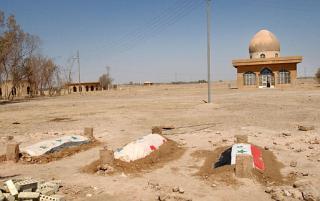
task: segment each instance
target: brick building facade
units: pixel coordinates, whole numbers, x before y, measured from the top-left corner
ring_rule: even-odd
[[[297,74],[297,64],[302,62],[302,56],[294,56],[280,57],[280,44],[278,40],[273,33],[267,30],[262,30],[255,34],[255,35],[252,39],[249,46],[250,59],[240,59],[231,61],[233,65],[237,70],[237,84],[238,88],[275,88],[281,86],[290,86],[294,85],[296,80]]]

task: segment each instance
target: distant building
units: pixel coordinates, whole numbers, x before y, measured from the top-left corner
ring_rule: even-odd
[[[66,86],[69,92],[74,92],[72,93],[81,92],[98,91],[99,91],[103,90],[102,89],[100,82],[84,82],[80,83],[72,83],[66,84]]]
[[[149,81],[145,81],[143,84],[143,85],[148,86],[150,86],[154,84],[153,82]]]
[[[255,34],[250,43],[249,48],[250,59],[241,59],[232,61],[233,66],[237,69],[237,84],[239,88],[274,88],[280,86],[290,86],[294,84],[297,76],[297,64],[302,62],[302,56],[296,56],[280,57],[280,44],[278,40],[274,34],[267,30],[262,30]]]
[[[0,99],[11,97],[25,97],[30,96],[32,92],[32,88],[31,88],[29,83],[25,80],[21,81],[17,84],[14,85],[12,81],[10,80],[0,83]]]

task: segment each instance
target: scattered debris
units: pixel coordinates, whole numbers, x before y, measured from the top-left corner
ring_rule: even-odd
[[[98,165],[97,167],[98,171],[96,173],[99,175],[105,175],[114,173],[115,170],[114,169],[111,165],[107,164],[101,164],[103,165]]]
[[[279,186],[281,187],[276,186],[274,187],[267,187],[265,191],[266,193],[270,194],[272,199],[277,201],[288,200],[303,200],[302,194],[300,191],[289,186]]]
[[[75,121],[70,118],[62,117],[56,117],[58,118],[54,118],[48,121],[55,122],[66,122]]]
[[[285,136],[291,136],[291,133],[288,131],[284,131],[283,133],[282,131],[282,136],[283,136],[287,137]]]
[[[175,129],[175,126],[171,125],[166,125],[164,126],[159,126],[164,130],[170,130]]]
[[[291,167],[296,167],[297,165],[297,161],[291,161],[290,164]]]
[[[319,190],[315,188],[311,181],[307,180],[299,180],[295,182],[294,181],[293,187],[297,189],[301,192],[302,192],[302,196],[304,200],[309,201],[316,201],[320,200],[320,194]]]
[[[6,141],[12,141],[14,138],[14,136],[10,135],[9,135],[5,137]]]
[[[298,125],[298,130],[303,131],[307,131],[316,129],[314,128],[316,127],[309,125]]]
[[[65,201],[64,196],[60,195],[55,195],[59,190],[61,186],[61,181],[59,180],[54,180],[46,182],[42,181],[38,181],[33,179],[28,179],[22,180],[16,179],[18,180],[9,180],[4,183],[4,186],[0,186],[0,200],[6,200],[10,201],[21,200],[29,200],[52,201]]]
[[[179,186],[177,187],[172,188],[172,192],[177,192],[181,194],[183,194],[185,192],[183,188]]]

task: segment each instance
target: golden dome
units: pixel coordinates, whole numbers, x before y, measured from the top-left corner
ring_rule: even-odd
[[[252,39],[251,40],[249,47],[249,53],[263,52],[268,51],[280,51],[280,44],[276,36],[271,32],[267,30],[263,29],[256,33]]]

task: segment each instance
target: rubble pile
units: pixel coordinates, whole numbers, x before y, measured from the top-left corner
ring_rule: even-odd
[[[193,199],[185,195],[185,190],[180,186],[173,186],[175,187],[164,185],[160,185],[157,181],[153,180],[149,180],[151,181],[148,181],[148,188],[149,188],[156,192],[156,195],[155,200],[158,201],[192,201]]]
[[[284,200],[299,200],[314,201],[318,201],[320,200],[320,196],[318,191],[310,181],[306,180],[298,180],[291,186],[285,186],[267,187],[265,191],[266,193],[270,194],[272,199],[277,201]]]
[[[15,201],[19,200],[32,201],[65,201],[64,195],[57,194],[59,189],[62,185],[60,180],[40,181],[33,179],[16,179],[14,180],[8,180],[3,183],[0,183],[0,201]]]
[[[99,165],[97,166],[97,170],[96,174],[101,175],[106,175],[114,173],[115,170],[114,169],[111,165],[105,164],[101,164],[103,165]]]

